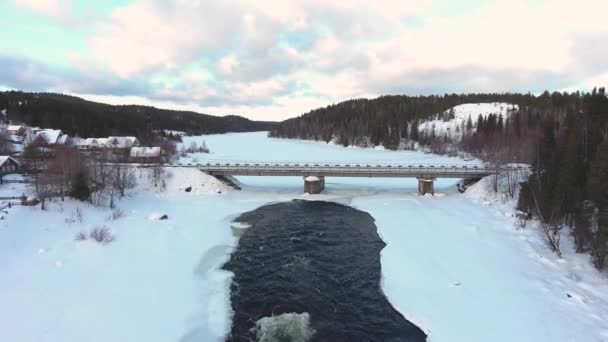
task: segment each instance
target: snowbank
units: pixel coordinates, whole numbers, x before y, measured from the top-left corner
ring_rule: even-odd
[[[184,192],[186,188],[191,187],[190,194],[196,195],[216,193],[219,191],[224,192],[229,191],[232,189],[215,178],[196,169],[192,168],[177,168],[168,168],[168,177],[166,194],[171,195]]]

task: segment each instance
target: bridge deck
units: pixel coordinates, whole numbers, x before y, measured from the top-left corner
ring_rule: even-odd
[[[298,176],[357,177],[397,177],[408,178],[422,177],[427,178],[431,177],[438,178],[476,178],[490,175],[507,168],[500,168],[483,166],[461,165],[421,165],[395,164],[347,163],[294,163],[272,162],[209,162],[207,163],[175,164],[168,165],[174,167],[185,167],[196,168],[213,175],[248,176]]]

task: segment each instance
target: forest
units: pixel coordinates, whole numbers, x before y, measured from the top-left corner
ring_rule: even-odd
[[[16,91],[0,92],[0,110],[5,109],[7,113],[5,120],[24,123],[30,126],[46,128],[60,129],[65,133],[72,136],[87,137],[100,137],[126,135],[135,136],[146,142],[146,137],[150,137],[154,131],[167,130],[183,131],[189,134],[208,134],[232,132],[263,131],[271,129],[275,123],[269,122],[253,121],[236,115],[221,117],[186,111],[177,111],[137,105],[109,105],[85,100],[77,97],[52,93],[31,93]]]
[[[572,235],[577,253],[588,253],[594,266],[600,270],[605,268],[608,251],[608,99],[604,87],[588,92],[545,92],[539,95],[525,94],[478,94],[430,96],[385,96],[374,99],[355,99],[312,111],[280,124],[268,134],[277,137],[332,141],[345,145],[383,146],[389,149],[403,148],[405,141],[438,153],[466,152],[483,160],[500,165],[508,163],[525,163],[531,165],[531,175],[521,183],[518,209],[529,218],[537,218],[550,248],[560,256],[560,238],[565,234]],[[469,119],[462,129],[462,138],[456,141],[450,137],[419,132],[420,122],[437,119],[450,120],[450,108],[462,103],[504,102],[517,105],[519,109],[506,117],[491,115]]]

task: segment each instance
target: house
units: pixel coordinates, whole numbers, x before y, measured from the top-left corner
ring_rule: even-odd
[[[65,144],[69,143],[69,136],[65,135],[61,130],[47,129],[35,129],[28,135],[27,140],[31,143],[40,146],[47,146],[59,144]]]
[[[95,149],[108,148],[112,149],[125,150],[128,152],[130,148],[140,146],[139,140],[135,137],[127,136],[122,137],[120,136],[111,136],[107,138],[94,138],[80,139],[75,143],[78,148],[86,150],[91,149]]]
[[[0,156],[0,184],[3,183],[3,177],[6,175],[16,173],[19,171],[20,166],[18,162],[13,158],[9,156]]]
[[[17,136],[21,136],[25,135],[26,131],[26,127],[25,126],[17,125],[8,125],[6,129],[6,133],[9,135]]]
[[[132,147],[130,150],[130,161],[136,163],[161,163],[161,147]]]
[[[107,138],[86,138],[88,139],[83,139],[77,140],[76,144],[77,148],[85,150],[98,149],[99,149],[103,148],[107,146]]]
[[[108,136],[106,143],[107,147],[115,148],[128,149],[132,148],[133,147],[138,147],[141,145],[136,137],[128,136],[110,136],[109,138]]]

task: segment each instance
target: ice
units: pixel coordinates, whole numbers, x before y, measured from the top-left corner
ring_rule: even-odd
[[[308,342],[314,334],[314,330],[309,325],[310,318],[308,313],[303,313],[299,314],[295,313],[286,313],[276,316],[264,317],[256,322],[256,334],[258,342],[280,342],[284,341],[299,342]]]
[[[13,206],[0,222],[0,322],[0,341],[74,342],[79,341],[220,342],[229,330],[232,314],[229,299],[232,274],[220,269],[238,242],[231,229],[235,217],[268,203],[296,199],[336,201],[369,212],[375,219],[381,236],[387,245],[382,252],[382,287],[389,301],[409,320],[423,328],[432,342],[531,341],[606,341],[608,330],[608,282],[605,275],[594,270],[586,255],[576,255],[566,231],[562,239],[564,258],[560,260],[548,250],[537,227],[532,222],[524,229],[517,227],[513,200],[492,194],[490,179],[484,179],[461,194],[456,191],[456,180],[437,180],[435,189],[446,196],[418,196],[416,179],[326,178],[326,189],[323,195],[304,195],[302,177],[239,177],[244,190],[236,191],[195,169],[170,168],[167,189],[163,191],[148,184],[146,170],[137,170],[138,187],[130,196],[117,203],[126,216],[109,221],[109,209],[69,200],[50,203],[47,211],[29,207]],[[464,163],[457,159],[415,152],[346,148],[324,143],[268,139],[264,132],[183,138],[187,140],[206,141],[213,153],[198,158],[244,160],[290,160],[299,159],[353,162]],[[89,231],[96,226],[105,226],[113,232],[116,240],[109,244],[79,243],[73,240],[79,231]],[[1,194],[28,192],[23,183],[0,184]],[[82,210],[83,222],[66,223],[66,219],[77,209]],[[167,221],[148,220],[153,213],[169,215]]]

